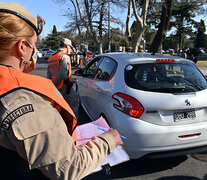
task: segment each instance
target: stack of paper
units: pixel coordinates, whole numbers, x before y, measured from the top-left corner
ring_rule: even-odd
[[[110,129],[104,118],[101,117],[97,120],[86,124],[80,125],[76,128],[76,132],[77,144],[78,147],[87,143],[92,137],[97,136],[103,133],[103,132],[104,131],[99,128]],[[126,161],[129,160],[129,156],[128,155],[125,151],[122,146],[118,146],[113,152],[114,153],[109,154],[94,171],[95,172],[101,170],[102,168],[101,166],[106,164],[109,163],[111,167],[115,165]]]

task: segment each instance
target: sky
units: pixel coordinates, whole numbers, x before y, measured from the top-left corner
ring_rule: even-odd
[[[57,29],[57,31],[63,31],[65,30],[64,26],[66,25],[68,20],[67,18],[63,16],[68,9],[68,5],[60,4],[55,3],[55,0],[5,0],[5,2],[15,2],[26,7],[32,14],[34,16],[40,15],[46,22],[44,29],[41,35],[42,37],[46,37],[48,33],[51,33],[53,29],[54,24],[55,25]],[[119,11],[119,15],[123,17],[123,18],[125,22],[126,17],[126,13],[120,12]]]
[[[67,18],[63,16],[64,13],[66,9],[65,7],[64,9],[64,5],[61,5],[56,3],[52,0],[5,0],[5,2],[15,2],[26,7],[32,14],[34,16],[40,15],[46,22],[43,31],[41,35],[43,37],[47,36],[47,34],[52,32],[53,26],[55,25],[57,29],[57,31],[61,31],[65,30],[64,28],[65,24],[66,26]]]
[[[40,15],[46,22],[41,36],[46,38],[47,34],[51,33],[54,25],[56,26],[58,32],[59,31],[63,31],[65,30],[64,26],[65,26],[68,20],[67,18],[63,16],[68,7],[67,5],[56,4],[54,0],[5,0],[5,2],[16,2],[26,7],[32,14],[34,16]],[[123,18],[124,23],[125,25],[126,16],[126,12],[118,12],[119,16],[119,17]],[[206,29],[206,34],[207,32],[207,18],[206,18],[202,16],[197,18],[196,17],[196,21],[200,21],[200,19],[203,19],[205,21]],[[113,13],[113,10],[110,12]]]

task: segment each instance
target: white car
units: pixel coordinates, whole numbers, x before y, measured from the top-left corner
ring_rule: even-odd
[[[43,57],[41,52],[38,50],[37,51],[37,57],[38,59],[42,59],[42,57]]]
[[[158,157],[162,157],[174,155],[180,155],[207,150],[207,82],[204,76],[195,65],[194,62],[175,56],[145,53],[109,53],[99,55],[92,60],[85,68],[74,72],[77,76],[77,90],[79,94],[79,99],[82,106],[92,120],[97,120],[101,115],[105,118],[111,127],[117,129],[119,133],[128,139],[123,139],[124,147],[132,160],[143,156]]]
[[[51,49],[49,48],[42,48],[41,52],[42,54],[42,58],[44,58],[45,54],[46,56],[47,51],[51,51]]]
[[[54,54],[54,51],[52,50],[48,50],[44,56],[44,59],[49,59],[50,56]]]

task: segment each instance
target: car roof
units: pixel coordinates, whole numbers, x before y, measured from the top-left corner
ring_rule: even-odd
[[[177,61],[178,62],[194,63],[193,61],[185,59],[179,56],[174,56],[165,54],[161,54],[155,53],[156,54],[148,53],[130,53],[115,52],[111,53],[108,53],[100,54],[96,57],[102,56],[106,56],[111,58],[114,59],[120,63],[127,64],[127,63],[131,63],[144,62],[148,61],[149,62],[155,62],[157,58],[158,59],[173,59]]]

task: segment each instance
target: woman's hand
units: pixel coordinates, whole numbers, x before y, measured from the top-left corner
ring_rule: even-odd
[[[120,135],[116,129],[110,128],[108,132],[105,133],[110,133],[114,138],[116,142],[116,146],[123,145],[123,142],[120,136]]]

